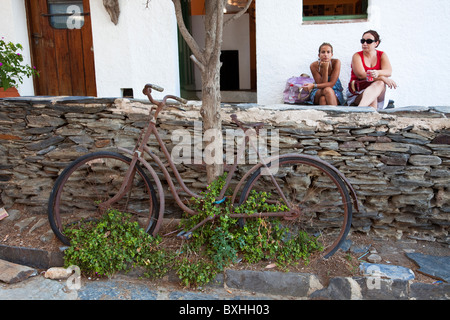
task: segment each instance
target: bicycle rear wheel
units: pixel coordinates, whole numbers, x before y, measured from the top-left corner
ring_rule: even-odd
[[[157,197],[151,182],[141,167],[137,163],[131,188],[122,198],[115,202],[108,208],[104,208],[100,205],[118,193],[130,165],[131,159],[120,154],[111,152],[96,152],[81,157],[72,162],[61,174],[56,181],[49,199],[48,214],[50,225],[56,236],[66,245],[70,245],[70,240],[64,233],[65,228],[85,222],[97,220],[109,209],[115,209],[121,212],[131,214],[132,220],[137,222],[147,233],[152,233],[159,217],[159,211]]]
[[[268,165],[271,169],[272,173],[288,203],[284,201],[274,185],[269,175],[264,174],[264,169],[259,169],[252,174],[243,189],[240,199],[240,203],[244,203],[252,189],[258,192],[264,191],[271,195],[266,202],[286,204],[293,212],[292,216],[286,218],[283,223],[290,227],[291,232],[304,231],[309,235],[316,237],[323,246],[322,256],[327,259],[334,254],[345,239],[351,227],[352,211],[352,204],[347,187],[337,173],[323,162],[310,158],[295,155],[279,159],[278,163],[274,161]]]

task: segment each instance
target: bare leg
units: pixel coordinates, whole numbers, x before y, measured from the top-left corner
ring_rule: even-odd
[[[315,104],[318,105],[337,105],[338,103],[337,98],[333,89],[329,87],[326,88],[318,90],[315,96]]]
[[[315,95],[314,104],[316,105],[320,105],[322,100],[323,95],[323,91],[322,89],[318,89]]]
[[[328,87],[324,89],[323,92],[324,95],[326,100],[326,105],[336,105],[336,107],[338,103],[336,95],[333,89],[329,87]]]
[[[385,93],[386,87],[383,81],[376,81],[371,85],[363,92],[361,102],[360,100],[359,106],[369,106],[377,110],[377,106],[379,97]]]

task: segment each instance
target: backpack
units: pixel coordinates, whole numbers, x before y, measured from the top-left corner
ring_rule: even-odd
[[[300,104],[304,103],[308,100],[310,96],[310,92],[302,89],[302,85],[309,83],[314,83],[314,79],[309,76],[303,73],[300,77],[292,77],[287,80],[284,92],[283,91],[284,103],[291,104]]]

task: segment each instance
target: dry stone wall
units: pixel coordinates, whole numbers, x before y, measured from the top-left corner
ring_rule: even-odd
[[[381,238],[417,239],[450,243],[448,232],[450,221],[450,107],[410,107],[390,109],[380,112],[373,112],[370,108],[316,107],[290,106],[284,105],[262,106],[248,105],[223,105],[222,113],[224,133],[229,129],[237,129],[230,122],[229,114],[236,113],[241,121],[256,122],[265,122],[267,131],[276,130],[279,134],[279,153],[299,152],[317,156],[331,163],[346,175],[356,190],[362,210],[354,215],[352,230],[366,233],[370,232]],[[0,100],[0,205],[8,208],[16,204],[23,205],[36,214],[45,214],[48,197],[56,177],[69,162],[85,153],[102,150],[114,150],[118,147],[132,147],[142,128],[146,126],[149,103],[116,99],[62,98],[21,98]],[[195,126],[200,120],[200,102],[192,102],[182,110],[171,108],[161,113],[159,127],[162,138],[171,152],[174,144],[171,133],[177,129],[185,129],[194,137]],[[205,169],[200,166],[180,164],[178,168],[187,185],[198,192],[206,186]],[[180,214],[167,190],[168,206],[165,215],[175,216]],[[156,142],[150,142],[149,147],[157,154],[161,154]],[[240,173],[244,173],[247,167],[243,166]],[[191,140],[198,145],[199,141]]]

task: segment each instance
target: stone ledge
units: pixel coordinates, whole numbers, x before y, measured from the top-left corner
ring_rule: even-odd
[[[0,245],[0,259],[9,261],[13,261],[14,263],[30,267],[42,269],[47,269],[51,267],[63,266],[64,263],[63,252],[50,252],[43,250],[32,248],[18,247],[12,246]]]
[[[391,108],[377,111],[370,107],[342,106],[329,106],[307,105],[274,104],[268,105],[260,105],[256,103],[225,103],[224,101],[223,106],[232,106],[241,109],[257,108],[267,110],[291,111],[300,110],[315,110],[333,113],[374,113],[376,112],[389,114],[406,113],[426,113],[450,115],[450,106],[408,106]],[[117,101],[124,101],[134,103],[150,104],[149,100],[123,98],[117,97],[108,97],[102,98],[96,97],[74,96],[22,96],[24,97],[1,98],[0,101],[11,102],[23,102],[33,104],[55,104],[59,103],[64,104],[78,103],[85,104],[111,104]],[[187,104],[200,106],[202,101],[192,100]]]

